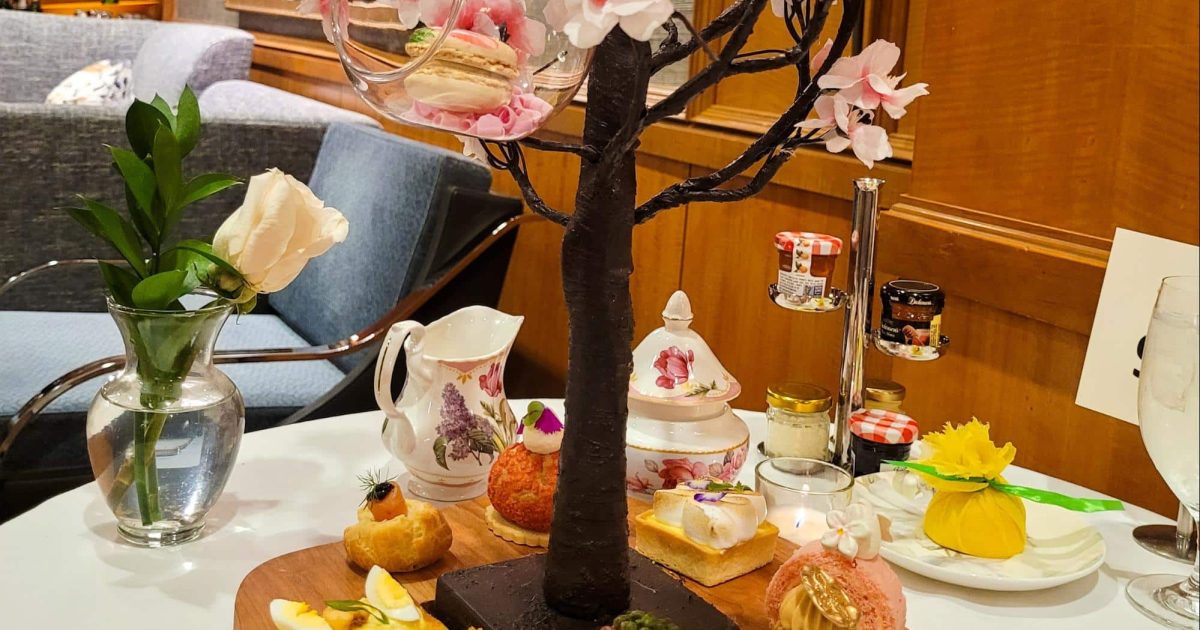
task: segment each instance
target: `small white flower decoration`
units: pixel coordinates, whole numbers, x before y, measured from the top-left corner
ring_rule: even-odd
[[[821,542],[824,547],[831,550],[835,549],[849,559],[853,560],[857,558],[870,559],[877,556],[880,543],[880,533],[878,519],[872,507],[868,503],[857,501],[848,506],[845,511],[833,510],[827,514],[826,522],[830,529],[821,536]]]

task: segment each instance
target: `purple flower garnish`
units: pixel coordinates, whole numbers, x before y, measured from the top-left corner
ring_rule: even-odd
[[[543,433],[550,434],[556,433],[563,430],[564,425],[551,409],[545,408],[540,416],[535,422],[534,427]]]
[[[693,479],[685,482],[685,485],[689,488],[695,490],[703,491],[707,491],[709,483],[707,480],[701,479]]]
[[[702,502],[716,503],[723,499],[727,494],[723,492],[701,492],[694,495],[694,500],[698,502]]]
[[[535,428],[542,433],[549,434],[557,433],[563,429],[563,424],[553,411],[538,401],[533,401],[528,404],[527,412],[519,426],[517,433],[522,434],[525,426],[530,426]]]

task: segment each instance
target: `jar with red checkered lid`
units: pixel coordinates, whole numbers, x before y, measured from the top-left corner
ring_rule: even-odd
[[[796,305],[802,304],[816,298],[829,298],[833,288],[831,281],[837,257],[842,248],[842,240],[838,237],[812,232],[783,231],[775,234],[774,243],[778,253],[778,291],[786,302]]]
[[[853,414],[849,420],[855,477],[880,472],[881,462],[885,460],[904,461],[908,459],[912,444],[918,436],[918,425],[911,417],[897,412],[878,409],[861,409]]]

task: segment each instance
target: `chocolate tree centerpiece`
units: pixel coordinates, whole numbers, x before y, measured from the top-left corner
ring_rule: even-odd
[[[335,0],[326,15],[326,27],[358,92],[374,107],[391,118],[460,134],[470,152],[514,176],[530,210],[563,227],[562,275],[569,322],[569,357],[565,406],[567,418],[548,555],[531,560],[479,568],[447,576],[439,583],[438,608],[465,623],[458,611],[490,627],[573,627],[565,619],[608,621],[634,606],[669,615],[701,607],[680,587],[675,607],[655,608],[669,597],[663,589],[650,596],[639,576],[632,591],[624,476],[627,397],[632,365],[633,320],[630,287],[633,229],[665,210],[693,202],[733,202],[758,194],[798,149],[820,143],[834,153],[850,148],[867,167],[892,155],[885,130],[872,123],[880,108],[895,119],[905,114],[905,105],[926,92],[924,83],[899,89],[900,78],[889,75],[900,56],[897,46],[878,40],[853,57],[843,57],[862,18],[864,0],[842,0],[835,36],[819,42],[836,0],[736,0],[706,26],[696,28],[666,0],[530,0],[528,8],[523,0],[397,0],[400,27],[410,29],[404,65],[389,66],[365,20],[356,20],[362,4]],[[640,205],[636,203],[636,148],[645,129],[683,111],[691,100],[731,75],[772,72],[794,72],[798,79],[794,100],[772,125],[724,167],[670,185]],[[582,164],[573,212],[550,207],[534,189],[523,158],[525,148],[575,154]],[[568,105],[585,73],[588,81],[585,125],[578,144],[529,137],[553,112]],[[663,99],[648,104],[650,78],[696,53],[708,62]],[[794,43],[789,49],[749,50],[747,44],[759,19],[782,19]],[[483,610],[502,588],[512,588],[506,612]],[[541,593],[526,593],[519,584],[541,584]],[[652,35],[666,31],[664,40],[652,46]]]

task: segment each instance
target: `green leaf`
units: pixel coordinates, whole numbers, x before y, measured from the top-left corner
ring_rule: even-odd
[[[135,228],[116,211],[98,202],[85,198],[81,198],[86,208],[67,208],[69,215],[96,236],[110,244],[131,266],[138,276],[144,277],[148,274],[141,243]]]
[[[124,268],[105,262],[100,262],[99,266],[102,277],[114,300],[123,306],[133,307],[132,292],[139,281],[138,277]]]
[[[182,186],[182,157],[179,144],[173,132],[166,125],[161,125],[154,137],[153,152],[153,166],[158,186],[159,195],[163,201],[165,217],[162,223],[162,240],[166,240],[167,234],[173,225],[165,218],[172,216],[180,197]]]
[[[539,401],[532,401],[528,404],[526,416],[523,416],[522,423],[526,426],[533,426],[541,416],[545,409],[544,404]]]
[[[177,211],[186,206],[204,199],[228,188],[241,184],[239,179],[231,175],[219,173],[209,173],[197,176],[189,181],[183,188],[182,196],[177,205]]]
[[[432,447],[435,455],[436,462],[445,469],[449,470],[446,457],[448,442],[445,436],[439,436],[435,441]]]
[[[155,174],[151,167],[139,158],[131,151],[117,147],[109,146],[115,165],[133,194],[140,207],[144,210],[149,211],[152,205],[156,184]]]
[[[164,309],[171,305],[181,297],[190,293],[199,285],[199,281],[193,270],[189,269],[185,270],[175,269],[154,274],[140,281],[133,289],[132,296],[134,304],[139,308],[159,310]]]
[[[368,603],[356,600],[327,600],[325,603],[326,606],[342,612],[354,612],[363,611],[374,617],[381,623],[386,625],[390,623],[388,616],[380,609]]]
[[[174,130],[179,142],[181,154],[185,156],[191,152],[199,140],[201,124],[200,113],[196,96],[190,87],[185,86],[178,104],[178,111]]]
[[[176,115],[169,103],[159,95],[156,94],[150,104],[163,115],[172,129],[175,129],[177,125]]]
[[[144,157],[150,154],[153,148],[155,137],[160,126],[170,127],[171,123],[169,119],[152,104],[141,101],[134,101],[127,112],[125,124],[127,136],[132,150],[139,157]]]
[[[128,184],[124,187],[127,206],[135,228],[149,244],[152,250],[157,250],[160,244],[159,237],[159,229],[153,218],[153,211],[142,211]]]
[[[244,280],[241,272],[228,262],[215,253],[210,244],[199,240],[191,239],[179,242],[175,247],[176,249],[187,250],[195,253],[205,258],[216,265],[224,271],[234,276],[240,280]]]

